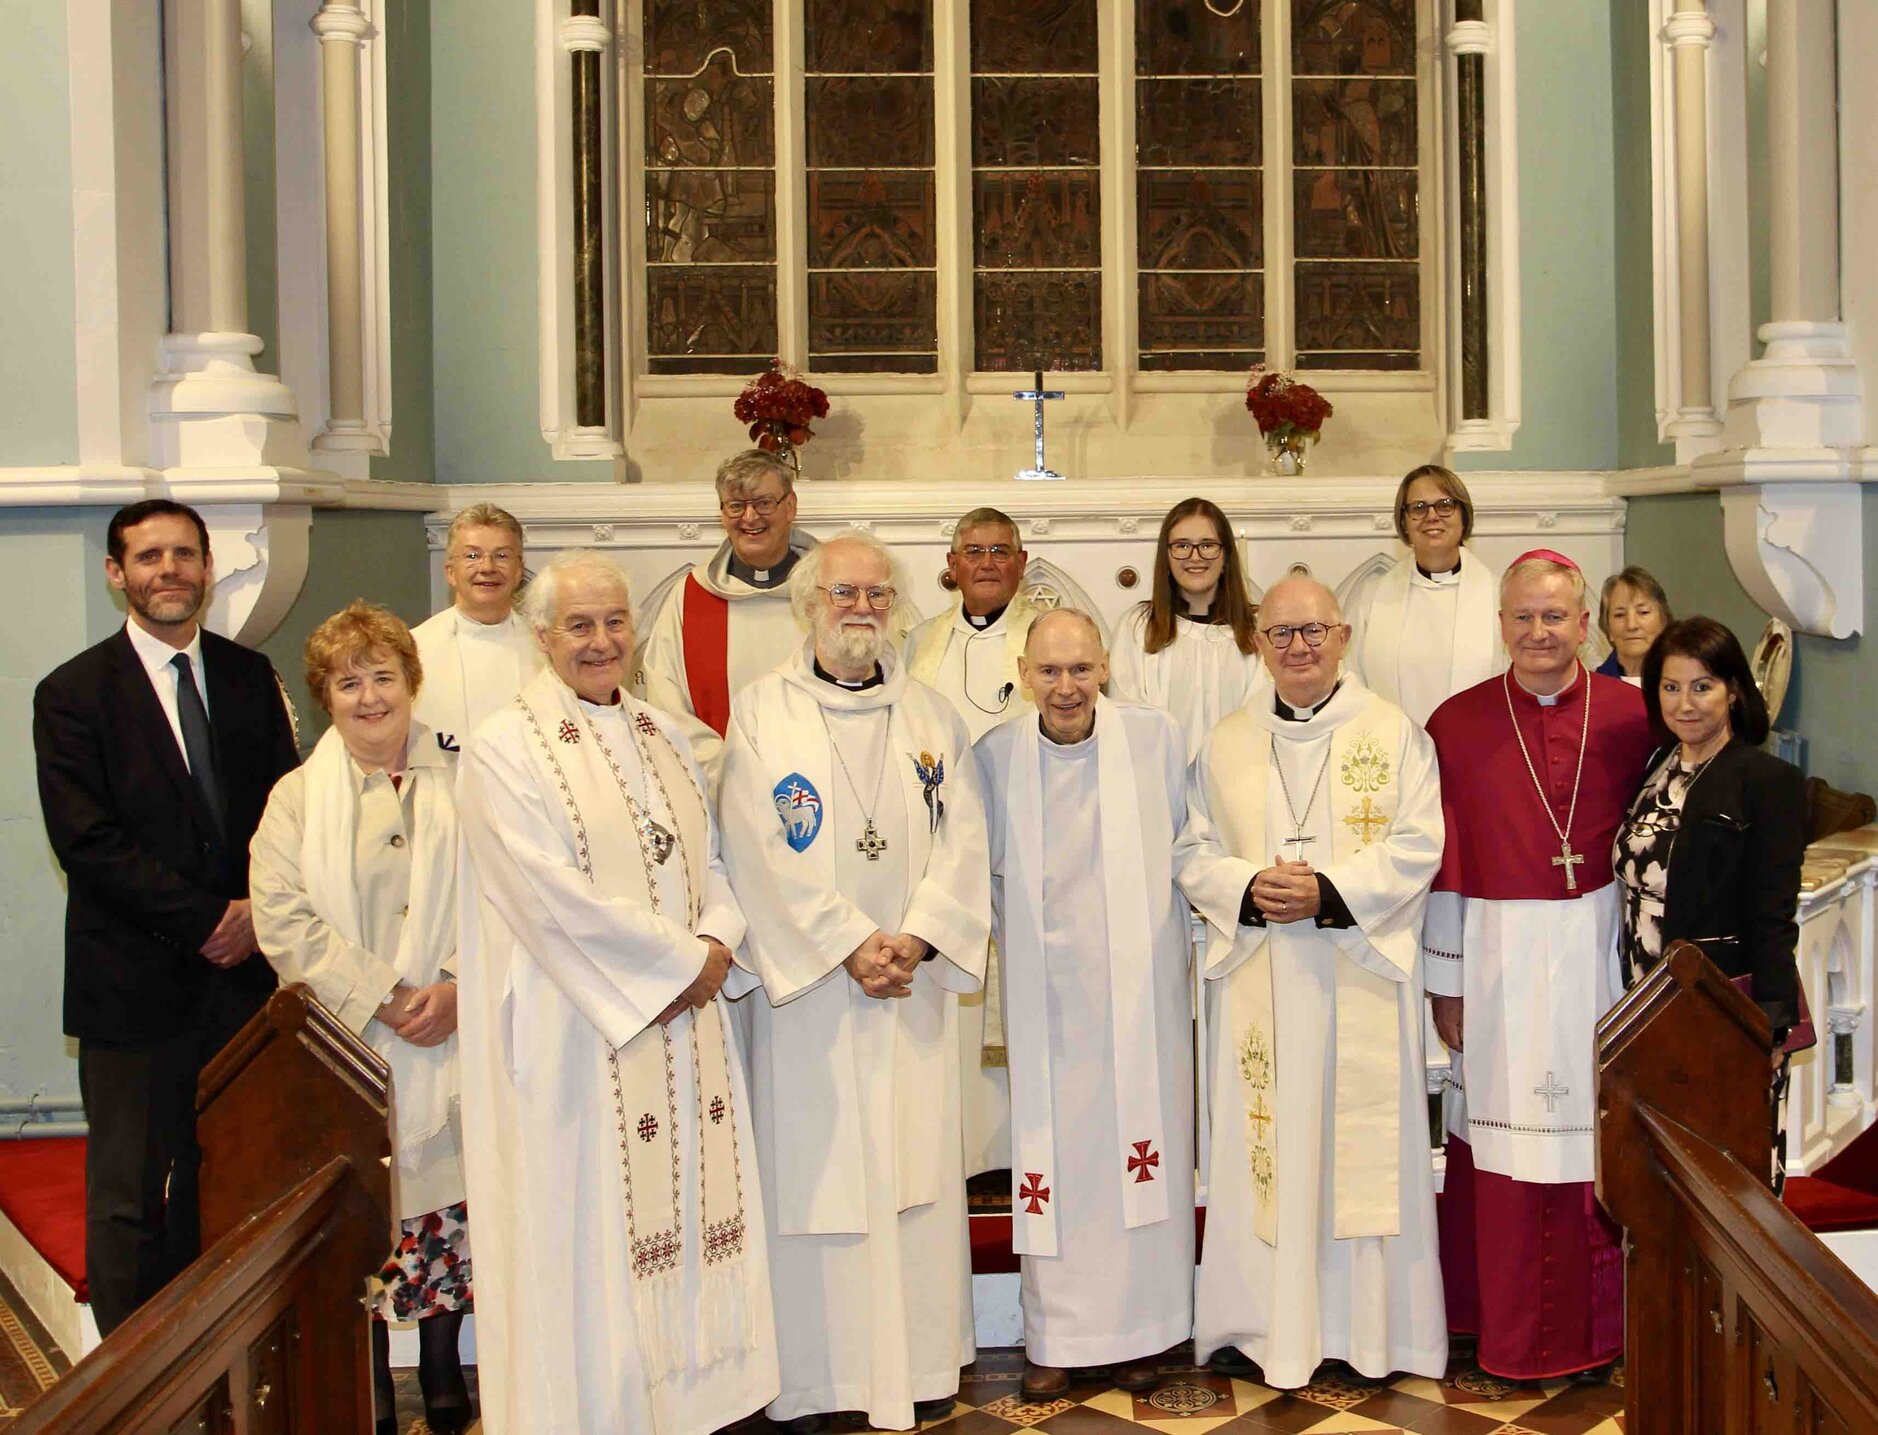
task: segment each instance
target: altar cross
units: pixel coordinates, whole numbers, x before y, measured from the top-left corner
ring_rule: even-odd
[[[1034,425],[1035,459],[1033,467],[1018,472],[1014,477],[1019,480],[1062,480],[1065,476],[1049,469],[1045,464],[1044,401],[1065,399],[1066,391],[1046,391],[1043,387],[1043,371],[1034,371],[1032,389],[1015,391],[1012,396],[1015,400],[1034,402]]]
[[[1586,860],[1583,856],[1572,851],[1569,844],[1569,836],[1561,837],[1561,855],[1550,859],[1550,865],[1563,867],[1568,891],[1577,891],[1578,887],[1573,869],[1576,865],[1580,865]]]

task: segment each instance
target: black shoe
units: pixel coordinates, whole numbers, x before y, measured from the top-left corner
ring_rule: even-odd
[[[1206,1362],[1208,1369],[1214,1373],[1264,1384],[1262,1368],[1243,1353],[1238,1347],[1228,1345],[1215,1350]]]
[[[948,1396],[924,1401],[917,1401],[913,1404],[916,1423],[922,1424],[945,1419],[953,1413],[956,1401],[954,1396]]]
[[[1571,1374],[1567,1377],[1570,1385],[1580,1387],[1596,1387],[1608,1384],[1616,1363],[1612,1360]]]
[[[829,1428],[829,1416],[825,1413],[810,1413],[776,1423],[778,1428],[790,1435],[820,1435]]]

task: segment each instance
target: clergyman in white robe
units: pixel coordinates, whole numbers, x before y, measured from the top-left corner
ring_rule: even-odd
[[[815,641],[733,700],[721,796],[727,867],[749,921],[745,951],[766,992],[753,997],[752,1078],[784,1388],[768,1412],[773,1421],[846,1410],[862,1410],[877,1428],[912,1427],[916,1403],[951,1399],[975,1351],[960,1136],[957,995],[981,986],[990,916],[984,816],[964,726],[945,698],[908,679],[879,618],[874,678],[848,687],[819,674]],[[881,935],[921,938],[931,953],[912,968],[909,996],[870,997],[843,963]],[[847,536],[819,547],[791,582],[814,588],[860,555],[880,555],[871,583],[887,581],[884,551]]]
[[[499,622],[483,624],[453,607],[436,614],[411,630],[423,665],[423,683],[414,706],[414,717],[436,732],[447,748],[458,748],[482,722],[509,703],[524,684],[543,667],[543,655],[527,623],[513,611]]]
[[[975,748],[986,791],[996,933],[1005,957],[1006,1028],[1013,1088],[1013,1249],[1019,1253],[1026,1356],[1034,1364],[1059,1368],[1109,1365],[1155,1356],[1191,1334],[1194,1236],[1192,1040],[1187,904],[1172,882],[1173,843],[1186,818],[1184,734],[1170,716],[1155,708],[1097,698],[1093,730],[1081,743],[1052,742],[1032,709],[989,732]]]
[[[1456,569],[1436,574],[1420,570],[1411,551],[1385,572],[1364,578],[1347,597],[1353,633],[1348,669],[1376,694],[1400,706],[1423,726],[1442,701],[1504,670],[1506,659],[1498,624],[1498,586],[1495,575],[1469,550],[1463,550]]]
[[[466,1173],[477,1222],[478,1346],[483,1427],[493,1435],[591,1435],[602,1430],[704,1435],[759,1409],[779,1388],[759,1173],[743,1070],[724,999],[755,984],[754,976],[733,966],[718,997],[657,1023],[700,971],[706,933],[734,948],[745,926],[716,850],[718,838],[686,740],[665,715],[623,694],[609,706],[585,702],[547,668],[466,744],[458,770],[463,841],[460,998]]]
[[[1425,1095],[1419,929],[1426,896],[1441,857],[1443,825],[1432,745],[1406,715],[1347,675],[1315,711],[1278,710],[1283,698],[1250,704],[1216,726],[1189,770],[1189,822],[1176,865],[1181,885],[1209,926],[1206,975],[1222,996],[1212,1036],[1212,1147],[1206,1239],[1196,1287],[1195,1350],[1199,1358],[1235,1346],[1280,1389],[1305,1385],[1324,1359],[1341,1359],[1369,1378],[1405,1371],[1439,1379],[1446,1371],[1447,1345]],[[1318,873],[1325,905],[1314,920],[1266,921],[1250,897],[1255,875],[1300,853]],[[1283,584],[1269,596],[1261,621],[1271,617]]]

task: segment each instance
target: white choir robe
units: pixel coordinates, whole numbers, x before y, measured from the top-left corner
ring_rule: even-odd
[[[514,704],[488,721],[461,753],[457,799],[464,857],[460,872],[460,1017],[466,1174],[476,1222],[475,1264],[482,1427],[491,1435],[591,1435],[602,1430],[705,1435],[758,1410],[778,1389],[777,1350],[769,1311],[752,1309],[753,1348],[648,1387],[640,1350],[631,1257],[627,1248],[619,1120],[607,1056],[645,1029],[696,976],[705,952],[673,919],[599,892],[577,865],[577,839],[560,801],[543,789],[525,716]],[[696,1082],[690,1061],[673,1066],[684,1187],[686,1308],[697,1309],[702,1288]],[[737,1143],[752,1290],[768,1290],[756,1143],[747,1135]],[[715,825],[698,930],[737,947],[745,922],[717,853]],[[583,704],[638,792],[646,791],[625,704],[604,709]],[[654,869],[665,913],[685,911],[684,864],[675,860]],[[718,1001],[756,987],[754,974],[733,965]],[[732,1059],[729,1072],[738,1109],[751,1110],[743,1061]],[[681,732],[660,721],[683,760],[690,762]],[[685,1012],[672,1023],[675,1041],[693,1018]]]
[[[752,996],[752,1083],[784,1386],[767,1412],[775,1421],[812,1413],[861,1409],[876,1427],[910,1428],[915,1402],[956,1394],[960,1367],[975,1358],[959,1108],[957,995],[980,988],[990,923],[984,816],[964,726],[945,698],[908,678],[891,647],[883,656],[884,684],[853,692],[812,675],[806,648],[733,699],[721,797],[726,863],[749,922],[745,951],[765,990]],[[934,948],[904,999],[870,999],[844,970],[843,962],[875,930],[917,934]],[[860,850],[868,802],[885,847],[872,861]],[[919,768],[944,775],[930,795]]]
[[[1443,821],[1433,748],[1425,734],[1392,704],[1381,717],[1364,705],[1382,703],[1347,674],[1333,698],[1307,723],[1279,719],[1268,698],[1240,715],[1272,733],[1271,752],[1296,803],[1307,804],[1305,858],[1329,879],[1359,924],[1350,930],[1319,929],[1311,920],[1246,927],[1238,921],[1247,886],[1279,854],[1292,859],[1294,827],[1278,780],[1265,783],[1263,840],[1253,852],[1228,849],[1209,801],[1217,728],[1189,770],[1189,820],[1176,864],[1181,886],[1213,932],[1205,974],[1220,996],[1211,1038],[1213,1110],[1206,1238],[1196,1286],[1195,1353],[1202,1360],[1224,1345],[1238,1346],[1280,1389],[1303,1386],[1324,1359],[1340,1358],[1371,1378],[1401,1370],[1439,1379],[1446,1370],[1447,1339],[1425,1091],[1422,982],[1415,932],[1442,846]],[[1338,1028],[1337,967],[1346,960],[1395,984],[1397,1234],[1334,1236],[1339,1189],[1334,1158]],[[1270,951],[1274,1034],[1275,1244],[1261,1240],[1233,1033],[1239,1028],[1230,977],[1264,942]],[[1393,822],[1375,844],[1345,858],[1353,842],[1333,815],[1343,773],[1333,761],[1316,802],[1308,801],[1339,725],[1354,719],[1393,725],[1388,761],[1398,787]],[[1370,942],[1370,931],[1387,932],[1387,955]],[[1235,781],[1231,770],[1217,774],[1221,785]]]
[[[1173,844],[1186,819],[1185,739],[1171,717],[1156,709],[1101,700],[1092,737],[1072,746],[1040,741],[1040,847],[1043,944],[1037,951],[1010,921],[1006,810],[1025,797],[1011,790],[1013,746],[1021,726],[1037,727],[1038,717],[1028,712],[982,737],[975,749],[987,801],[996,934],[1009,972],[1020,962],[1043,967],[1044,1010],[1024,1011],[1017,994],[1027,988],[1006,984],[1006,1030],[1014,1062],[1028,1043],[1046,1043],[1054,1163],[1045,1180],[1057,1238],[1055,1255],[1022,1255],[1021,1297],[1027,1358],[1052,1367],[1100,1366],[1158,1354],[1192,1334],[1194,1230],[1191,956],[1187,905],[1170,879],[1149,913],[1152,940],[1147,949],[1113,953],[1104,896],[1111,878],[1103,864],[1104,833],[1117,822],[1142,863],[1112,877],[1125,885],[1154,864],[1169,873]],[[1124,1215],[1129,1145],[1118,1129],[1118,1066],[1114,1028],[1116,962],[1137,987],[1119,1005],[1152,1012],[1151,1050],[1129,1053],[1158,1073],[1160,1161],[1148,1174],[1164,1185],[1164,1215],[1130,1229]],[[1098,779],[1098,745],[1125,741],[1133,761],[1135,801],[1130,812],[1110,811],[1115,800]],[[1029,1161],[1013,1160],[1013,1189],[1027,1180]]]
[[[1345,666],[1373,692],[1403,708],[1418,723],[1424,725],[1445,699],[1506,669],[1507,659],[1498,624],[1498,580],[1474,554],[1464,552],[1457,572],[1429,576],[1421,574],[1411,551],[1385,572],[1366,578],[1347,598],[1347,615],[1353,630]]]
[[[1168,711],[1182,727],[1190,759],[1217,721],[1244,705],[1255,689],[1271,685],[1257,653],[1240,653],[1231,626],[1178,619],[1174,641],[1154,655],[1144,650],[1148,607],[1144,602],[1127,614],[1117,629],[1110,650],[1109,695],[1120,701],[1144,703]]]
[[[448,749],[457,749],[490,716],[509,702],[545,663],[545,657],[529,624],[514,611],[498,624],[480,624],[452,606],[411,629],[422,666],[423,679],[413,705],[413,717],[435,731]]]
[[[953,703],[973,743],[1008,717],[1036,710],[1028,688],[1021,682],[1016,665],[1037,611],[1020,592],[990,625],[975,628],[957,601],[951,609],[919,624],[908,636],[905,648],[909,676],[934,688]],[[1004,1168],[1009,1164],[1010,1128],[1008,1073],[1002,1062],[986,1065],[985,1049],[1004,1047],[996,953],[988,961],[984,991],[960,999],[961,1108],[967,1176]]]

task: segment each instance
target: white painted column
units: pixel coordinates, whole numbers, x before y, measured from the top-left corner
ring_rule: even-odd
[[[291,393],[275,376],[257,373],[253,364],[262,340],[247,331],[246,248],[241,125],[241,38],[238,0],[174,0],[165,9],[166,159],[169,179],[170,331],[160,343],[161,370],[150,395],[152,463],[166,469],[283,463],[302,459],[293,423],[297,408]]]
[[[309,24],[321,43],[327,301],[329,418],[311,445],[315,451],[384,451],[365,421],[363,334],[359,71],[360,53],[372,26],[361,8],[349,0],[327,0]]]
[[[1710,356],[1707,50],[1716,32],[1703,0],[1680,0],[1662,33],[1672,52],[1676,144],[1675,167],[1679,317],[1678,343],[1680,382],[1676,416],[1666,427],[1666,434],[1676,441],[1679,459],[1686,460],[1711,445],[1722,429],[1713,406]]]

